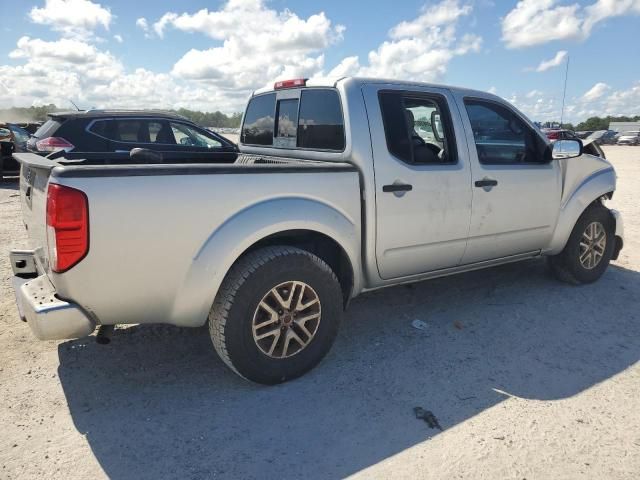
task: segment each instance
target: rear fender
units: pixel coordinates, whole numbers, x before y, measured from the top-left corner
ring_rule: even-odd
[[[219,288],[227,273],[236,260],[254,244],[271,235],[290,230],[306,230],[318,232],[335,240],[343,249],[349,258],[354,271],[354,293],[361,289],[361,264],[359,256],[360,240],[360,226],[359,219],[350,218],[347,214],[329,205],[314,199],[294,197],[288,197],[269,200],[252,205],[236,213],[213,232],[192,260],[191,265],[175,299],[171,323],[184,326],[200,326],[204,324]]]

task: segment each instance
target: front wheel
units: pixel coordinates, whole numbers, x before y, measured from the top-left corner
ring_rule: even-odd
[[[615,221],[610,211],[600,203],[591,206],[580,216],[562,252],[557,255],[548,257],[549,264],[556,277],[562,281],[576,285],[593,282],[600,278],[608,266],[613,255],[615,243]]]
[[[237,374],[251,381],[264,384],[276,384],[298,377],[317,365],[330,349],[337,334],[342,315],[342,295],[339,282],[331,268],[320,258],[304,250],[292,247],[276,246],[263,248],[246,254],[230,270],[217,295],[209,316],[209,329],[214,346],[221,359]]]

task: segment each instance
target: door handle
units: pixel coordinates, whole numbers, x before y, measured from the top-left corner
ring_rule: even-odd
[[[497,186],[498,183],[497,180],[485,178],[484,179],[476,181],[475,182],[475,187],[480,187],[478,188],[487,187],[492,187]]]
[[[395,184],[385,185],[383,187],[383,192],[402,192],[411,191],[412,189],[412,185],[410,184],[399,184],[393,183]]]

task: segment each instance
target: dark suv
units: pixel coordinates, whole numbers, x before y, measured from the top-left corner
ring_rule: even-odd
[[[236,160],[237,146],[227,139],[201,127],[179,115],[166,112],[149,111],[99,110],[88,111],[66,112],[49,114],[49,118],[35,133],[29,140],[27,144],[28,151],[44,155],[59,151],[72,152],[116,152],[128,153],[135,148],[142,148],[159,152],[167,152],[168,157],[173,154],[186,153],[191,157],[230,163]]]

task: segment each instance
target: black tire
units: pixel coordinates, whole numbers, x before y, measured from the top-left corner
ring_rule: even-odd
[[[609,210],[600,203],[596,203],[587,208],[579,218],[562,252],[557,255],[548,257],[549,265],[556,278],[564,282],[576,285],[591,283],[599,279],[607,268],[613,255],[615,244],[615,220]],[[606,237],[606,245],[602,257],[594,268],[588,269],[580,262],[580,243],[587,226],[594,222],[598,222],[603,226]]]
[[[236,373],[244,378],[257,383],[272,385],[299,377],[316,366],[329,351],[336,337],[342,317],[342,293],[338,279],[329,266],[320,258],[306,251],[297,248],[284,246],[275,246],[264,248],[248,253],[234,264],[222,284],[209,315],[209,329],[214,348],[224,362]],[[261,350],[254,339],[253,328],[254,314],[264,296],[274,287],[288,281],[304,282],[313,289],[320,302],[321,314],[315,333],[306,347],[286,358],[273,358]]]

